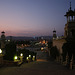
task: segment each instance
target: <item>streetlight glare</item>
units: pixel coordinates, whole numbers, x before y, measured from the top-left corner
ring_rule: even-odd
[[[16,60],[19,58],[16,56],[13,58]]]
[[[29,57],[25,58],[28,60],[29,60]]]
[[[31,55],[28,56],[31,58]]]
[[[0,48],[0,53],[2,53],[2,50]]]
[[[32,57],[35,58],[35,56]]]
[[[23,53],[21,53],[20,56],[23,56]]]

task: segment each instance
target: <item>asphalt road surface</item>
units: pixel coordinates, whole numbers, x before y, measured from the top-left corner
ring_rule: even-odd
[[[23,64],[19,67],[6,67],[0,68],[0,75],[75,75],[75,68],[74,70],[70,70],[65,67],[62,65],[58,63],[52,61],[48,61],[46,60],[47,58],[47,53],[43,52],[40,52],[40,50],[37,54],[37,61]]]

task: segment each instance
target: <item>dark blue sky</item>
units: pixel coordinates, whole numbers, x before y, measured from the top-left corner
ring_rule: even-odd
[[[6,33],[6,35],[23,36],[39,36],[43,35],[42,36],[46,35],[49,36],[53,34],[53,32],[52,32],[54,29],[55,28],[57,32],[57,35],[63,35],[64,33],[64,27],[66,22],[66,18],[64,16],[65,14],[68,10],[70,6],[70,1],[72,2],[72,8],[74,11],[75,5],[75,0],[4,0],[0,0],[0,32],[3,31],[7,32]]]

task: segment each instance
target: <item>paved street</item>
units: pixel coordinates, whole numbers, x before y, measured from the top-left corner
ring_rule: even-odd
[[[19,67],[10,67],[0,68],[0,75],[75,75],[75,69],[73,70],[69,70],[65,67],[58,63],[51,61],[47,61],[46,58],[46,53],[44,52],[38,52],[38,53],[37,57],[38,55],[37,60],[36,62],[32,62],[23,64]],[[40,55],[41,55],[41,56],[40,57]]]

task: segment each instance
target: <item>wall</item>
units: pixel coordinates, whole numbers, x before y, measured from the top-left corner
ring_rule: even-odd
[[[64,39],[54,39],[53,42],[53,46],[57,46],[57,47],[59,51],[61,55],[62,53],[62,48],[63,44],[67,41]]]

